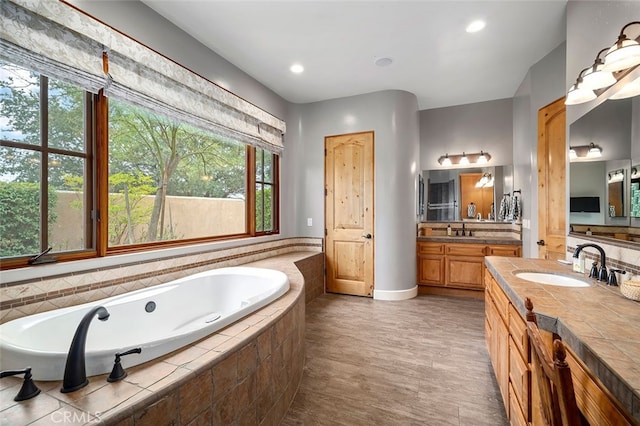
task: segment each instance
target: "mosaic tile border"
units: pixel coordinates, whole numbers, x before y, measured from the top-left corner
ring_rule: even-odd
[[[282,254],[298,251],[306,251],[323,252],[323,240],[318,238],[291,238],[261,243],[153,260],[123,264],[117,266],[87,270],[80,273],[63,274],[42,279],[6,283],[0,286],[0,323],[24,316],[59,308],[93,301],[170,281],[215,267],[234,266]]]

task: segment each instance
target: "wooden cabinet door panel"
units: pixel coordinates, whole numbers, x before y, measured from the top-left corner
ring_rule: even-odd
[[[525,362],[529,361],[528,335],[525,321],[513,305],[509,303],[509,330],[514,342],[516,350],[518,350],[522,358]]]
[[[483,269],[482,271],[484,257],[447,256],[446,261],[446,268],[447,286],[451,287],[471,289],[479,290],[483,290]]]
[[[513,426],[528,426],[529,424],[525,416],[524,411],[519,405],[517,399],[514,395],[514,389],[510,386],[509,404],[508,417],[509,415],[510,424]]]
[[[418,264],[418,284],[426,284],[445,285],[445,258],[441,255],[422,255],[418,257],[419,266]]]

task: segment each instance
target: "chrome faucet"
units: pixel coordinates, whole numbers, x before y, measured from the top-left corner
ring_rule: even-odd
[[[596,275],[595,271],[597,268],[593,267],[589,276],[592,278],[597,278],[598,282],[599,281],[607,282],[608,276],[606,265],[606,255],[603,248],[596,244],[592,243],[587,243],[578,245],[573,254],[573,258],[578,258],[581,251],[586,247],[592,247],[598,250],[600,254],[600,268]]]
[[[99,320],[104,321],[108,319],[110,315],[106,308],[99,306],[91,309],[81,320],[77,328],[70,347],[67,357],[63,381],[63,385],[61,389],[61,393],[69,393],[80,389],[89,383],[86,377],[85,360],[85,351],[86,339],[89,325],[97,313]]]

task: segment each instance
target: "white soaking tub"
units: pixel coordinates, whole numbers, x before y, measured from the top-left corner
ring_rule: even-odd
[[[289,281],[285,274],[276,270],[248,267],[229,267],[204,272],[156,286],[84,304],[23,317],[0,325],[0,370],[20,369],[31,366],[34,380],[62,380],[68,351],[77,326],[85,314],[95,307],[102,306],[107,309],[110,315],[106,321],[99,321],[96,315],[89,326],[86,343],[86,370],[87,376],[109,373],[113,366],[115,354],[134,348],[142,348],[141,354],[132,354],[122,358],[122,363],[125,368],[154,359],[203,338],[267,305],[289,291]]]

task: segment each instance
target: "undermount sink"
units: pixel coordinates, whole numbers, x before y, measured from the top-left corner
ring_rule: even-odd
[[[522,279],[540,284],[567,287],[588,287],[592,285],[589,282],[569,276],[560,274],[539,272],[516,272],[515,276]]]

